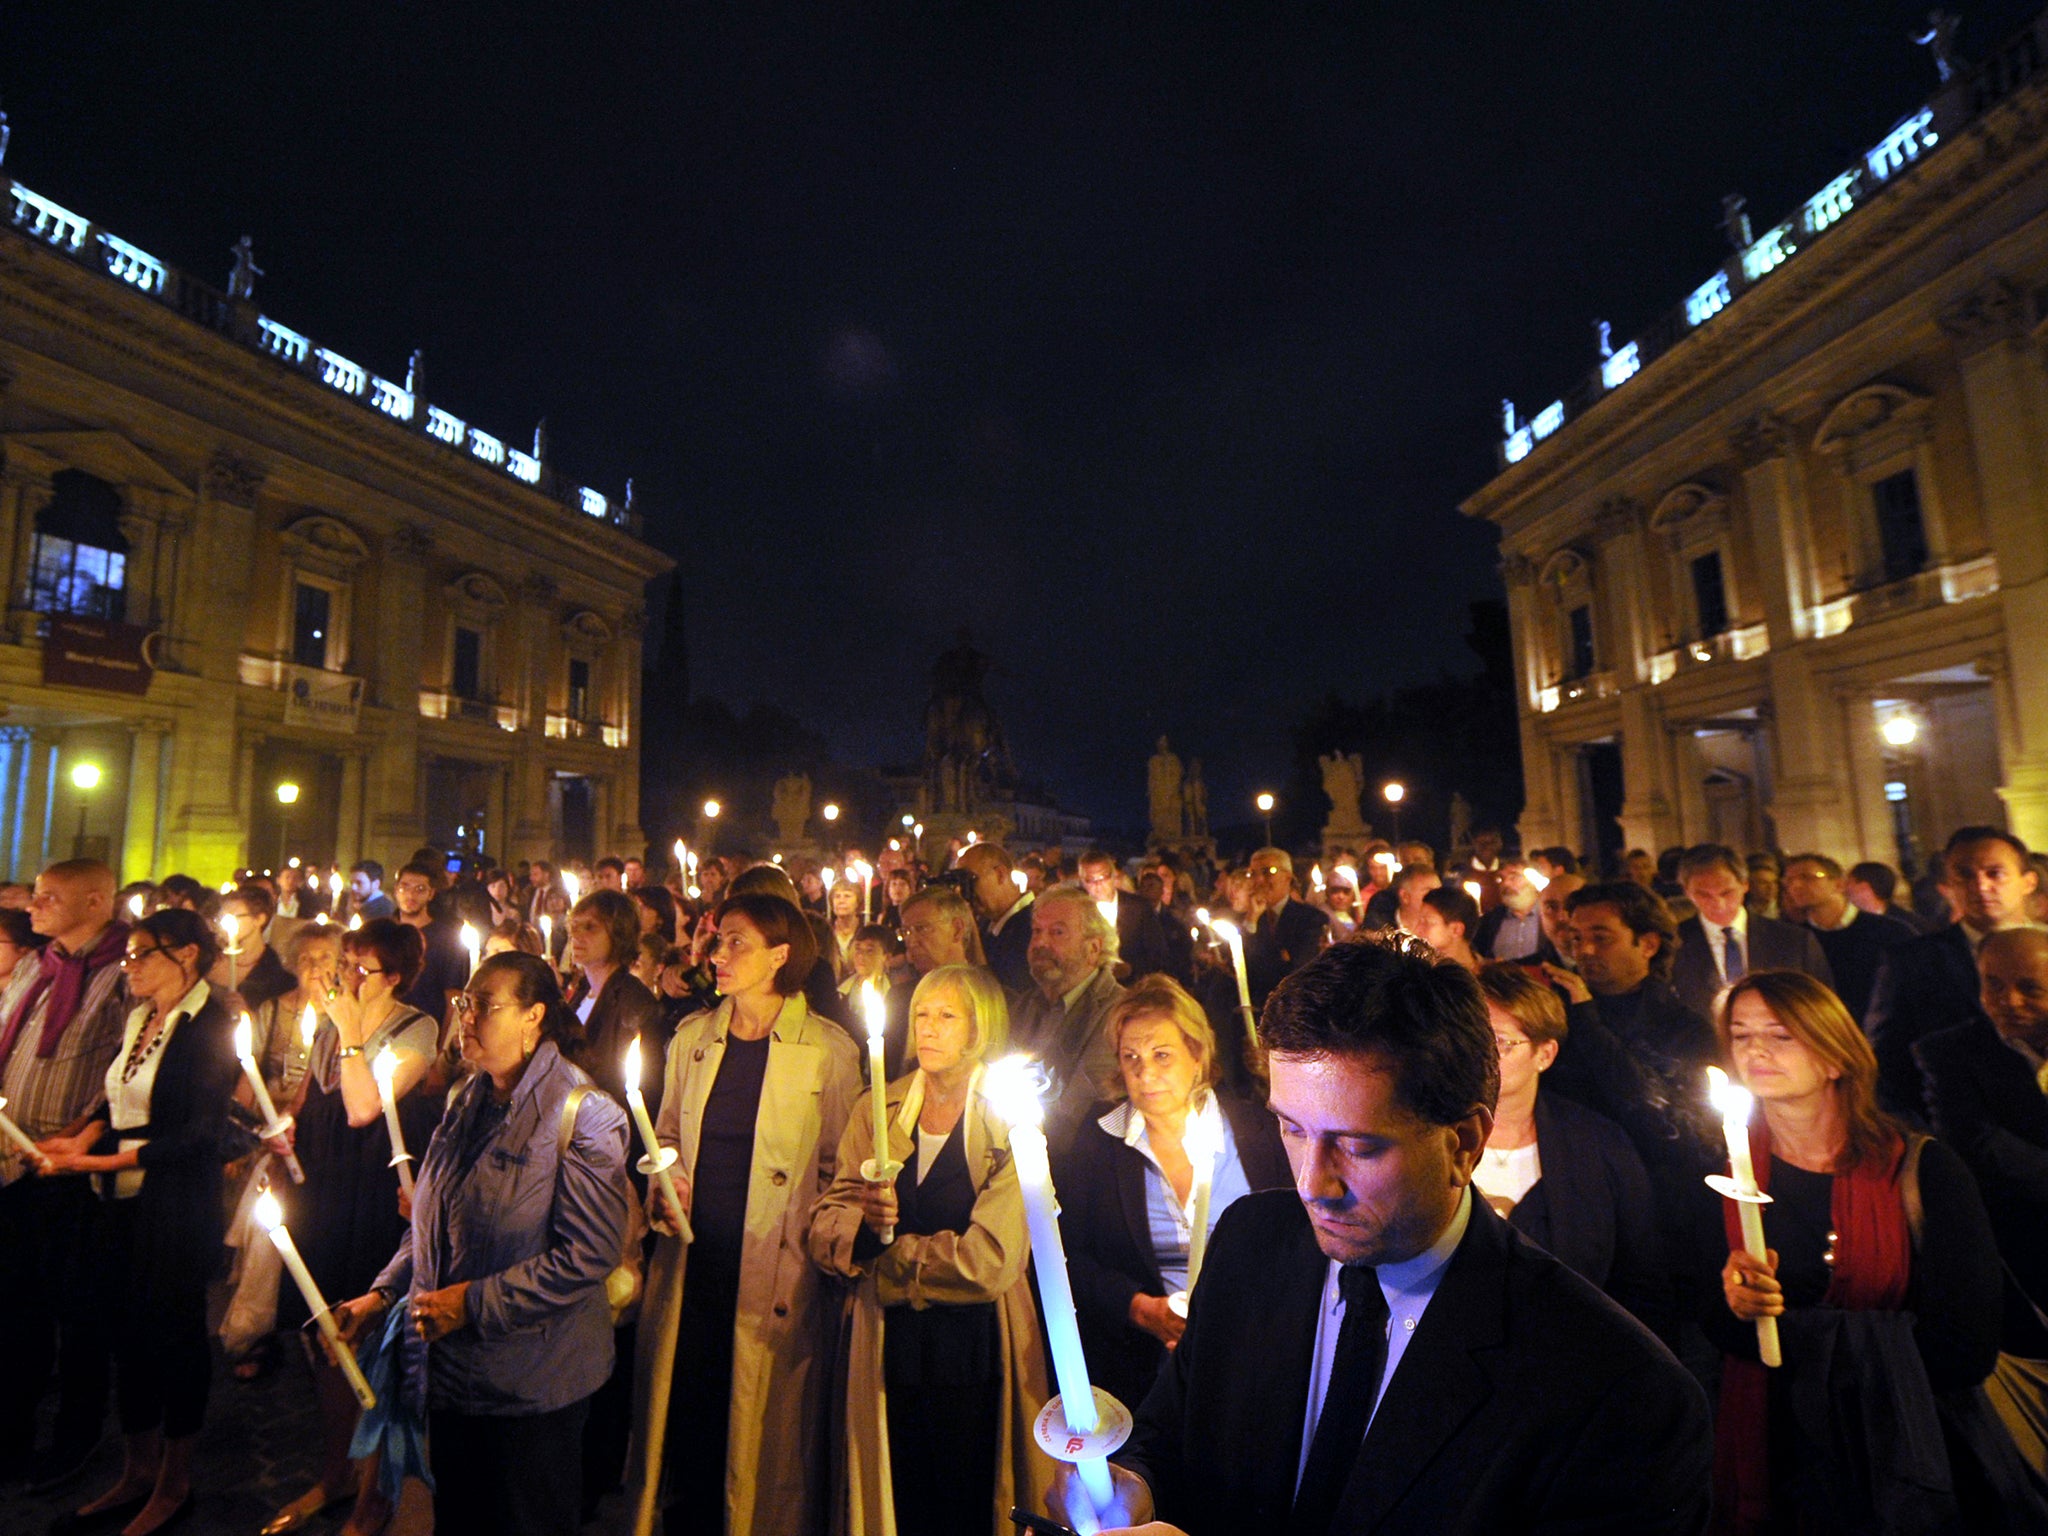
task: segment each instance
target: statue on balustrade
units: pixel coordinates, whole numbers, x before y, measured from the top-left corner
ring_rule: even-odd
[[[785,847],[803,843],[812,805],[812,783],[807,774],[793,772],[778,780],[773,789],[772,816],[777,828],[778,839]]]
[[[231,249],[233,263],[228,282],[227,294],[230,299],[253,300],[255,278],[264,274],[264,270],[257,266],[253,258],[253,238],[244,234]]]
[[[927,739],[923,766],[929,806],[936,813],[965,813],[991,801],[1007,800],[1018,782],[1000,722],[984,696],[983,684],[991,659],[973,646],[970,633],[963,627],[954,648],[941,655],[932,671],[932,689],[925,713]]]
[[[1358,754],[1330,753],[1319,756],[1323,788],[1332,808],[1323,831],[1324,838],[1365,837],[1367,830],[1360,809],[1364,778],[1362,758]]]
[[[1175,841],[1185,835],[1184,771],[1181,759],[1172,752],[1167,736],[1162,735],[1148,764],[1148,790],[1152,842],[1159,843]]]
[[[1191,759],[1182,792],[1183,812],[1182,816],[1183,834],[1186,838],[1206,840],[1209,836],[1206,801],[1206,792],[1201,759]]]

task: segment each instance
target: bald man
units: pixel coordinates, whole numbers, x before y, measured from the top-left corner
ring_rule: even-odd
[[[1247,975],[1254,1007],[1260,1007],[1278,982],[1310,961],[1328,945],[1330,934],[1329,913],[1296,899],[1292,856],[1275,846],[1257,850],[1250,862],[1246,937],[1244,943]]]
[[[61,1482],[80,1468],[98,1443],[108,1383],[106,1338],[95,1277],[100,1268],[91,1235],[97,1228],[91,1187],[85,1178],[36,1178],[23,1155],[0,1150],[0,1361],[0,1459],[13,1458],[34,1488]],[[0,996],[0,1090],[10,1115],[31,1138],[42,1139],[71,1127],[103,1095],[105,1075],[121,1046],[128,1002],[120,964],[129,929],[114,918],[116,883],[112,870],[94,859],[53,864],[36,879],[30,910],[33,928],[50,941],[36,964],[18,965]],[[54,1362],[59,1366],[60,1395],[55,1444],[41,1456],[30,1458],[36,1403]]]
[[[2037,1307],[2048,1308],[2048,930],[2017,928],[1986,933],[1975,952],[1983,1015],[1924,1037],[1913,1045],[1936,1134],[1962,1155],[1977,1179],[2003,1258],[2023,1292]],[[2002,1349],[2028,1359],[2048,1358],[2048,1333],[2026,1307],[2008,1301]]]

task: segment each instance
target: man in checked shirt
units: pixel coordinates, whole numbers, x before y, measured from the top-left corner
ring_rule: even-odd
[[[100,1439],[109,1379],[107,1330],[96,1281],[94,1194],[83,1177],[38,1177],[22,1154],[0,1151],[0,1361],[0,1485],[26,1476],[33,1491],[54,1489],[80,1472]],[[0,1088],[8,1115],[38,1141],[65,1128],[103,1097],[105,1075],[121,1045],[129,1002],[121,964],[128,928],[114,919],[115,876],[97,860],[77,859],[51,865],[36,879],[30,910],[33,929],[49,941],[38,960],[19,963],[0,994]],[[54,1360],[59,1365],[60,1399],[54,1444],[42,1456],[33,1455],[34,1411]]]

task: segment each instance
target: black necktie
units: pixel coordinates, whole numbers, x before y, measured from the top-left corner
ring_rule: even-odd
[[[1741,938],[1732,926],[1722,928],[1725,947],[1724,979],[1730,985],[1746,976],[1745,958]]]
[[[1349,1264],[1339,1269],[1339,1283],[1344,1309],[1336,1351],[1307,1462],[1295,1498],[1292,1527],[1295,1536],[1320,1536],[1327,1531],[1362,1445],[1385,1368],[1389,1311],[1374,1268]]]

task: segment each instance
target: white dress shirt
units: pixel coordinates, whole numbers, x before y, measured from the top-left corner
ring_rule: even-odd
[[[1732,929],[1741,946],[1745,971],[1755,968],[1747,931],[1748,925],[1747,906],[1738,907],[1735,918],[1728,925],[1715,925],[1701,913],[1701,922],[1710,951],[1713,956],[1717,973],[1724,984],[1728,981],[1726,959],[1727,939],[1723,928]]]

